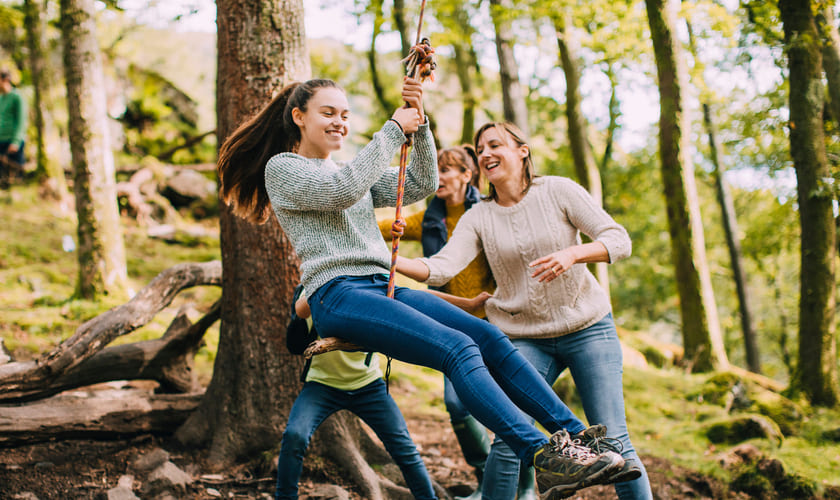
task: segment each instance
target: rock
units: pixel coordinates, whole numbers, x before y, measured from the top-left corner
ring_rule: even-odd
[[[313,489],[308,496],[302,498],[302,500],[349,500],[350,496],[347,491],[337,486],[331,485],[319,485]]]
[[[743,464],[753,464],[760,460],[763,456],[762,452],[754,445],[745,443],[734,447],[718,456],[718,461],[724,469],[731,470]]]
[[[104,500],[139,500],[139,498],[133,493],[132,489],[119,486],[118,487],[112,488],[107,491],[104,496]]]
[[[142,473],[147,473],[157,468],[161,465],[169,460],[169,453],[159,447],[150,452],[137,458],[131,466],[133,470]]]
[[[712,442],[717,444],[722,443],[739,443],[754,438],[763,438],[773,440],[780,446],[784,438],[777,424],[770,419],[762,415],[754,414],[747,414],[723,421],[720,421],[709,426],[706,432],[708,439]]]
[[[201,173],[191,170],[182,170],[168,180],[161,194],[170,200],[171,204],[176,208],[186,206],[197,200],[201,200],[207,197],[216,195],[216,184],[202,175]]]
[[[186,491],[186,486],[192,483],[192,478],[171,462],[167,461],[156,468],[149,476],[141,489],[144,498],[167,493],[175,494],[175,498],[182,498]]]

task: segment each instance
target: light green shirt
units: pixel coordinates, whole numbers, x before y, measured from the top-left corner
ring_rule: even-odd
[[[379,363],[377,355],[373,355],[369,366],[365,364],[367,352],[331,351],[314,356],[306,378],[306,382],[313,381],[344,391],[351,391],[364,387],[383,376]]]

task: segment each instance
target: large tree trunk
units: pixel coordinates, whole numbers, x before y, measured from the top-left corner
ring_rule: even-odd
[[[266,224],[258,226],[236,217],[226,205],[220,214],[223,273],[222,311],[219,344],[212,378],[200,407],[175,435],[190,446],[209,445],[211,461],[221,468],[238,459],[274,446],[279,442],[289,410],[300,388],[299,375],[303,362],[301,357],[289,354],[284,346],[285,326],[289,320],[293,289],[299,279],[299,261],[289,241],[273,217]],[[220,144],[240,124],[267,104],[274,93],[290,82],[310,78],[310,69],[303,25],[303,4],[301,0],[218,0],[217,5],[217,129]]]
[[[44,99],[49,80],[46,76],[44,61],[45,55],[43,46],[44,6],[40,0],[24,0],[24,23],[26,30],[26,37],[30,70],[33,88],[33,99],[31,109],[35,131],[35,145],[36,173],[41,183],[45,185],[52,197],[61,200],[68,196],[68,191],[64,171],[57,161],[51,160],[46,153],[45,136],[46,132],[44,108]]]
[[[79,279],[77,293],[80,297],[93,298],[100,294],[125,295],[127,286],[126,260],[117,202],[113,156],[109,134],[104,81],[101,58],[96,35],[94,0],[61,0],[61,21],[69,119],[69,127],[78,223],[78,240]]]
[[[518,74],[518,68],[513,49],[514,45],[512,41],[513,36],[510,24],[510,8],[506,0],[490,0],[491,15],[495,30],[495,41],[500,69],[500,74],[505,120],[515,124],[526,134],[528,134],[528,116],[525,95]]]
[[[708,371],[719,365],[728,365],[706,260],[702,225],[692,163],[687,153],[688,137],[688,122],[686,118],[683,94],[687,79],[680,54],[680,43],[675,34],[677,0],[645,0],[657,67],[660,96],[660,145],[661,167],[669,225],[672,254],[680,302],[685,358],[694,371]]]
[[[579,48],[578,41],[574,35],[574,28],[567,11],[555,14],[553,21],[555,28],[561,63],[563,67],[566,84],[566,112],[569,140],[576,172],[579,180],[599,206],[603,206],[603,196],[600,173],[588,138],[587,125],[581,107],[581,101],[580,84],[581,74],[579,66]],[[602,262],[593,265],[598,281],[609,297],[609,276],[607,263]]]
[[[831,176],[826,154],[823,124],[824,87],[822,81],[822,59],[819,35],[810,2],[795,0],[780,0],[779,5],[784,28],[786,49],[789,65],[790,105],[790,131],[791,151],[798,182],[798,196],[801,230],[801,261],[799,353],[798,364],[792,387],[803,391],[812,403],[829,406],[836,405],[840,393],[838,386],[837,349],[835,331],[835,228],[832,211],[832,188],[823,181]]]

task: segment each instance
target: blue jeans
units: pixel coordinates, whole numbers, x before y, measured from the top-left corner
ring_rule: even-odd
[[[622,351],[612,317],[609,313],[596,324],[577,332],[559,337],[542,339],[516,339],[512,342],[519,350],[537,369],[548,383],[553,383],[565,369],[569,369],[578,390],[587,419],[592,424],[606,424],[608,437],[619,439],[623,446],[622,456],[626,459],[634,459],[642,470],[642,476],[636,480],[614,484],[619,499],[651,500],[652,494],[647,474],[630,441],[626,423],[622,379]],[[505,443],[497,439],[492,444],[485,471],[484,491],[483,500],[511,500],[515,498],[519,472],[520,461]]]
[[[309,299],[314,325],[322,336],[340,336],[368,350],[375,351],[405,362],[433,368],[449,377],[462,403],[475,418],[507,443],[521,460],[531,463],[536,450],[547,442],[547,438],[519,408],[542,424],[551,433],[564,429],[577,433],[586,427],[556,395],[538,372],[518,351],[503,332],[488,322],[471,315],[428,292],[402,287],[396,287],[394,299],[386,297],[388,276],[378,274],[366,276],[340,276],[319,288]]]
[[[317,382],[305,383],[290,412],[287,426],[283,435],[278,464],[277,488],[275,498],[279,500],[298,499],[298,484],[302,468],[302,461],[312,436],[316,430],[327,417],[340,410],[346,409],[360,417],[376,434],[401,470],[406,482],[414,497],[421,500],[432,500],[437,498],[426,468],[409,434],[406,424],[398,407],[386,390],[384,381],[379,379],[361,388],[351,391],[339,390]]]

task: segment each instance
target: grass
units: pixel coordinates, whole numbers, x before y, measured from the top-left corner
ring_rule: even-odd
[[[40,200],[34,187],[16,186],[9,192],[0,192],[0,206],[5,217],[0,233],[0,330],[6,345],[18,359],[30,358],[51,348],[70,335],[85,321],[118,304],[108,299],[96,302],[73,299],[77,265],[75,253],[62,250],[62,240],[65,235],[75,238],[75,215],[60,212],[54,204]],[[728,417],[723,405],[701,402],[695,395],[700,393],[711,375],[691,375],[672,367],[643,369],[627,366],[624,375],[627,418],[634,444],[641,455],[661,457],[681,466],[727,481],[731,481],[733,473],[721,467],[719,456],[735,445],[713,445],[705,435],[707,423]],[[788,436],[780,446],[766,439],[749,440],[766,455],[780,460],[788,472],[798,474],[824,486],[840,484],[840,443],[826,440],[822,432],[840,427],[840,409],[807,409],[793,436]],[[208,238],[180,245],[147,238],[144,229],[123,217],[129,277],[133,288],[138,291],[161,271],[178,263],[220,259],[219,240]],[[419,413],[446,417],[443,401],[442,377],[439,372],[394,361],[392,365],[391,381],[398,404]],[[160,337],[180,306],[191,304],[203,311],[221,295],[218,287],[199,287],[181,292],[175,302],[149,324],[116,342],[123,343]],[[196,369],[202,382],[210,381],[218,339],[217,325],[205,337],[206,344],[196,356]],[[419,245],[406,241],[401,247],[401,255],[420,255]],[[584,414],[574,393],[566,393],[565,400],[577,415]],[[401,279],[399,284],[415,286],[410,280]],[[626,338],[629,344],[636,345],[637,338]],[[384,371],[386,359],[379,357]],[[195,311],[190,318],[196,320],[199,313]]]

